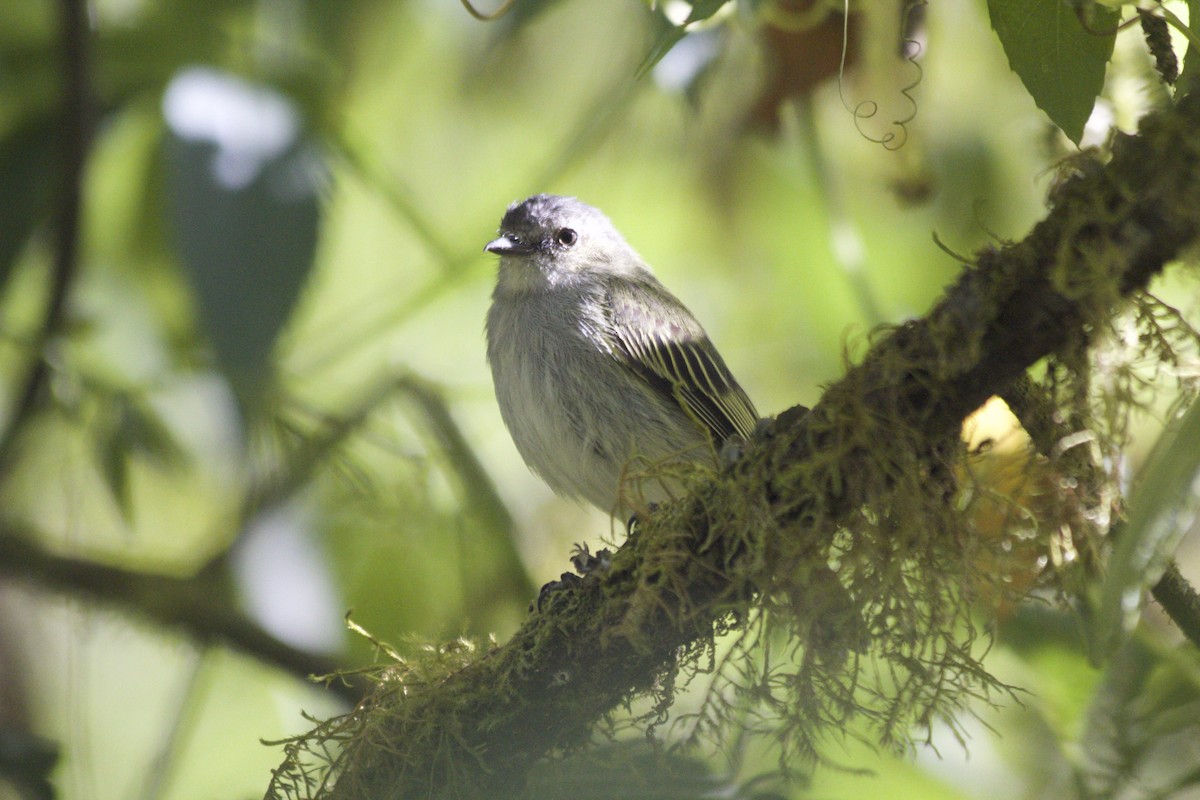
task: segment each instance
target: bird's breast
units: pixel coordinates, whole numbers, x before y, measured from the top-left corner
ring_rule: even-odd
[[[631,457],[637,455],[655,460],[671,456],[704,457],[708,443],[701,429],[650,388],[616,357],[606,333],[601,299],[580,295],[547,294],[518,297],[496,296],[487,318],[488,357],[502,416],[524,461],[558,492],[583,498],[608,511],[616,506],[622,478]]]

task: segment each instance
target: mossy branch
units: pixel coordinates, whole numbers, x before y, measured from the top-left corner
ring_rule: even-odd
[[[1146,116],[1138,136],[1119,136],[1108,165],[1085,161],[1054,197],[1054,207],[1025,240],[982,253],[927,316],[891,330],[809,413],[782,414],[770,431],[681,500],[646,514],[628,541],[580,580],[565,580],[508,643],[481,654],[462,647],[443,648],[424,661],[396,662],[354,714],[330,721],[287,744],[287,759],[275,775],[267,797],[494,797],[519,786],[531,765],[548,754],[582,745],[599,722],[637,696],[659,699],[649,717],[665,713],[680,669],[701,670],[718,634],[778,620],[790,643],[788,670],[751,675],[743,693],[772,699],[786,682],[781,738],[794,754],[811,756],[822,723],[841,723],[852,713],[864,713],[884,742],[902,741],[910,727],[952,717],[966,695],[979,696],[999,687],[971,656],[972,623],[963,606],[985,594],[979,546],[952,506],[961,421],[993,394],[1005,392],[1044,356],[1078,353],[1119,307],[1122,297],[1141,289],[1200,234],[1200,98],[1189,98],[1172,110]],[[860,682],[857,665],[871,662],[885,677],[872,686]]]
[[[1200,647],[1200,594],[1188,582],[1179,570],[1178,565],[1172,562],[1152,589],[1152,595],[1171,619],[1177,624],[1182,632],[1196,647]]]

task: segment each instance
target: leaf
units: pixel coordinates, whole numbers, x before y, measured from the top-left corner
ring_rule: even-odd
[[[1104,82],[1106,66],[1112,54],[1120,12],[1092,4],[1086,28],[1075,11],[1063,0],[988,0],[991,23],[1000,40],[1013,71],[1017,73],[1037,104],[1074,143],[1079,144],[1087,121]]]
[[[185,449],[152,406],[139,396],[127,394],[116,395],[119,412],[117,424],[117,434],[124,443],[128,454],[142,457],[162,468],[176,468],[186,464],[188,457]]]
[[[725,5],[728,0],[697,0],[692,3],[692,8],[683,24],[684,26],[710,18]]]
[[[636,78],[640,79],[650,72],[666,55],[673,47],[687,35],[687,27],[692,24],[710,18],[725,5],[728,0],[698,0],[693,3],[688,15],[680,26],[672,24],[660,10],[656,18],[660,25],[660,32],[652,48],[636,71]]]
[[[123,520],[128,523],[133,519],[133,500],[130,479],[128,453],[124,444],[112,429],[97,428],[95,432],[95,446],[99,472]]]
[[[651,49],[636,71],[635,78],[639,80],[651,71],[666,55],[674,46],[686,36],[686,29],[682,26],[669,25],[663,28]]]
[[[126,392],[98,385],[91,387],[103,404],[102,416],[91,428],[99,472],[125,521],[133,520],[133,498],[130,469],[132,458],[139,457],[164,469],[177,468],[188,460],[186,451],[155,411],[144,399]]]
[[[305,282],[314,259],[320,219],[320,191],[325,179],[324,162],[303,132],[295,107],[273,91],[209,69],[186,69],[169,84],[163,104],[169,130],[166,146],[168,211],[179,255],[197,294],[201,315],[220,364],[243,402],[262,390],[273,345]]]
[[[1155,583],[1194,519],[1200,502],[1200,401],[1192,405],[1183,418],[1163,432],[1153,450],[1130,500],[1130,516],[1120,535],[1108,566],[1108,573],[1101,590],[1100,608],[1095,631],[1098,656],[1114,651],[1138,619],[1143,589]]]

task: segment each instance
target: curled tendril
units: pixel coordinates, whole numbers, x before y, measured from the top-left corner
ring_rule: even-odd
[[[917,70],[915,79],[900,89],[900,93],[909,103],[911,110],[907,116],[892,121],[893,126],[899,129],[899,133],[890,130],[879,137],[870,136],[861,123],[876,116],[879,112],[879,103],[873,100],[864,100],[852,107],[845,94],[844,74],[848,50],[849,0],[844,1],[845,22],[843,26],[842,47],[838,73],[838,93],[844,108],[851,114],[857,131],[868,141],[879,144],[889,151],[899,150],[908,140],[908,125],[916,116],[919,107],[911,92],[923,81],[923,70],[917,59],[921,52],[920,42],[910,37],[903,39],[905,60]],[[927,0],[915,0],[905,8],[902,25],[906,28],[911,14],[917,9],[928,5]]]
[[[515,0],[506,0],[494,11],[489,14],[485,14],[476,9],[470,0],[460,0],[462,4],[471,16],[478,20],[487,22],[497,20],[504,16],[515,5]]]

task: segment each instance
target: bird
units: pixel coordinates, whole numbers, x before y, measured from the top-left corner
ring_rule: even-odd
[[[752,403],[693,314],[655,277],[650,268],[601,211],[573,197],[538,194],[509,206],[485,251],[499,256],[497,279],[486,319],[487,357],[502,418],[525,464],[559,494],[588,502],[614,516],[668,500],[677,488],[666,466],[681,462],[715,463],[720,446],[734,435],[750,440],[759,418]]]

